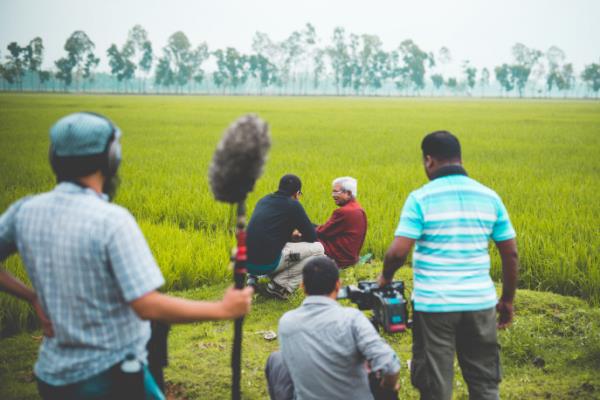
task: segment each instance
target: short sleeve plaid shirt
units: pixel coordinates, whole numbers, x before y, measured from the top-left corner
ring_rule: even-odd
[[[126,209],[110,203],[93,191],[72,183],[62,182],[51,192],[22,199],[13,204],[0,218],[0,262],[18,250],[26,267],[30,279],[45,311],[53,323],[55,334],[54,338],[44,338],[34,371],[38,378],[52,385],[65,385],[83,380],[107,369],[124,358],[127,353],[133,353],[143,360],[147,357],[145,347],[150,335],[149,323],[139,319],[128,303],[161,286],[164,280],[140,229],[132,216]]]

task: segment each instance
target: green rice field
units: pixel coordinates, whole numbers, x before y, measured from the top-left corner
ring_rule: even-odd
[[[273,143],[265,171],[249,198],[249,213],[260,197],[276,189],[280,175],[294,172],[304,180],[302,204],[315,224],[325,222],[335,206],[330,196],[332,178],[350,174],[358,179],[358,198],[368,214],[369,228],[363,253],[371,252],[380,260],[391,240],[406,195],[426,182],[420,155],[420,141],[428,131],[448,129],[461,139],[464,165],[471,176],[498,192],[506,205],[518,235],[521,266],[520,287],[579,296],[592,305],[600,305],[600,102],[572,101],[455,100],[370,98],[189,97],[146,96],[38,95],[0,94],[0,212],[24,195],[53,189],[54,179],[47,160],[49,126],[60,117],[74,111],[89,110],[107,115],[123,130],[123,161],[120,172],[122,183],[116,202],[128,208],[139,221],[167,281],[166,290],[182,290],[216,284],[229,279],[228,256],[233,243],[230,206],[214,201],[207,182],[207,169],[214,149],[224,129],[238,116],[253,111],[270,123]],[[26,304],[0,293],[0,333],[5,336],[35,324]],[[22,279],[27,279],[18,256],[7,259],[7,268]],[[501,276],[498,256],[493,257],[493,277],[498,280]]]

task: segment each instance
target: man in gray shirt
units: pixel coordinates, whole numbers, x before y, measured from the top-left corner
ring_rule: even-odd
[[[270,394],[273,399],[292,398],[294,393],[297,400],[314,399],[354,399],[361,400],[373,398],[369,385],[367,361],[371,371],[380,373],[382,386],[392,389],[397,389],[398,375],[400,364],[395,352],[379,335],[371,323],[359,310],[339,305],[336,300],[340,287],[339,272],[333,261],[326,257],[317,257],[307,263],[303,270],[303,288],[307,296],[300,307],[283,315],[279,322],[280,353],[273,353],[269,359],[266,370]],[[282,394],[286,391],[284,379],[286,368],[293,384],[293,393]]]

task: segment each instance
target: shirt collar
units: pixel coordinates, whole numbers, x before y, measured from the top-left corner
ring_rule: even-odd
[[[467,172],[462,165],[447,165],[436,170],[432,175],[431,180],[452,175],[461,175],[468,176]]]
[[[310,295],[305,298],[305,299],[302,304],[303,306],[306,305],[313,304],[334,305],[339,305],[339,303],[335,300],[323,295]]]
[[[54,190],[59,192],[66,193],[83,193],[97,197],[105,201],[109,202],[109,197],[105,193],[100,194],[93,190],[87,187],[68,181],[63,181],[56,186]]]

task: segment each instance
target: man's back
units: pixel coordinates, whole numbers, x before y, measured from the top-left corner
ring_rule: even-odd
[[[413,296],[415,303],[415,310],[429,312],[468,311],[481,310],[494,307],[496,303],[496,291],[489,274],[490,260],[488,249],[489,240],[503,241],[514,237],[514,230],[511,225],[505,208],[499,196],[492,190],[465,175],[450,175],[437,178],[410,194],[403,210],[401,220],[395,235],[417,239],[413,259],[415,285]]]
[[[316,242],[316,234],[301,204],[289,196],[277,192],[263,197],[256,205],[247,228],[248,261],[254,264],[270,264],[278,259],[285,244],[289,240],[294,229],[299,229],[303,236],[303,240],[309,242]]]
[[[149,324],[139,319],[128,303],[162,285],[164,281],[140,230],[129,212],[121,207],[108,203],[92,191],[71,183],[61,183],[51,192],[28,198],[17,204],[0,223],[1,229],[10,228],[12,232],[3,232],[3,238],[12,237],[27,269],[28,274],[45,310],[54,324],[55,337],[44,339],[35,370],[37,377],[50,384],[62,385],[81,380],[105,370],[125,357],[126,353],[132,353],[143,359],[145,355],[145,346],[150,334]]]
[[[384,369],[388,370],[393,369],[397,372],[399,365],[394,352],[379,336],[372,325],[361,312],[353,308],[341,307],[336,301],[325,296],[308,296],[301,307],[285,314],[281,319],[279,325],[280,344],[283,358],[293,380],[297,400],[312,399],[372,399],[364,361],[370,360],[374,370]]]

